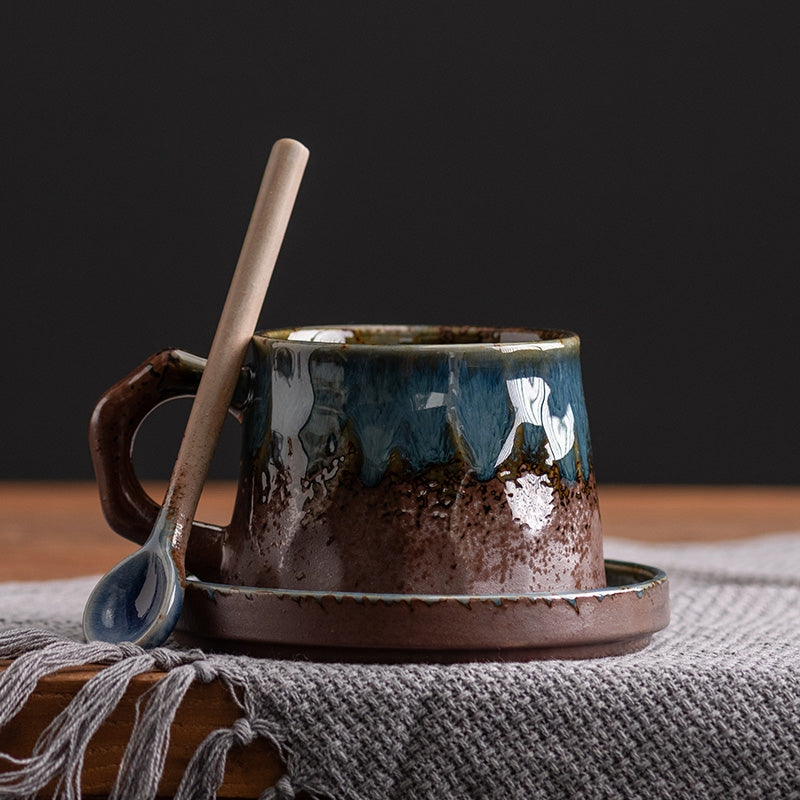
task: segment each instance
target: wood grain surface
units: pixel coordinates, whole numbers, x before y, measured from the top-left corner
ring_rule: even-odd
[[[0,581],[43,580],[102,573],[136,547],[111,533],[103,518],[94,483],[0,483]],[[800,487],[689,487],[599,486],[604,535],[656,542],[733,539],[800,528]],[[159,796],[171,797],[195,747],[212,729],[230,726],[240,712],[220,682],[190,688],[174,724]],[[20,757],[29,755],[39,734],[99,668],[69,669],[43,679],[25,709],[0,732],[0,751]],[[132,725],[136,699],[159,679],[161,673],[148,673],[134,679],[121,705],[102,726],[90,744],[83,773],[83,790],[86,797],[105,797],[109,792]],[[220,797],[254,798],[281,775],[283,766],[277,752],[262,741],[231,751]],[[231,483],[210,483],[204,491],[197,518],[224,525],[230,517],[236,490]],[[148,483],[148,492],[160,503],[165,485]],[[11,766],[0,761],[0,772]]]

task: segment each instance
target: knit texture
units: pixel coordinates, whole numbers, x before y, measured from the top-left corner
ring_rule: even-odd
[[[242,716],[231,728],[215,731],[201,744],[185,774],[178,798],[213,798],[224,773],[225,756],[232,745],[263,737],[279,747],[288,765],[287,774],[261,796],[280,800],[304,789],[316,797],[401,799],[415,798],[543,798],[800,798],[800,534],[790,533],[720,544],[655,546],[607,539],[606,557],[663,567],[670,577],[672,622],[646,650],[626,656],[594,660],[446,665],[358,665],[288,662],[211,654],[169,646],[146,652],[137,647],[82,643],[79,624],[83,604],[97,578],[0,586],[0,657],[16,659],[0,681],[0,726],[21,709],[39,676],[69,664],[108,663],[43,735],[34,756],[0,777],[0,798],[30,797],[56,775],[61,798],[79,798],[81,754],[92,733],[113,708],[133,675],[155,668],[167,671],[141,711],[118,777],[113,798],[154,798],[169,736],[169,725],[190,683],[221,678],[242,702]]]

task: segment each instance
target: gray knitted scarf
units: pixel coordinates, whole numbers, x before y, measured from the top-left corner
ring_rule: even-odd
[[[262,737],[276,745],[287,765],[287,774],[260,796],[279,800],[303,791],[320,798],[482,798],[531,800],[569,798],[800,798],[800,534],[778,534],[757,539],[714,545],[648,546],[619,541],[606,542],[606,556],[666,568],[671,582],[672,622],[644,652],[615,658],[511,664],[419,665],[359,665],[289,662],[212,654],[170,646],[147,651],[131,645],[84,644],[80,639],[79,614],[95,579],[0,585],[0,657],[14,659],[0,681],[0,728],[22,709],[40,677],[69,666],[105,664],[42,734],[31,757],[16,761],[0,778],[0,798],[31,798],[54,778],[58,783],[57,798],[79,798],[82,756],[91,737],[120,701],[132,676],[157,669],[165,675],[143,699],[111,798],[153,799],[163,769],[171,722],[188,688],[195,682],[222,681],[242,707],[234,726],[213,731],[193,754],[176,798],[215,798],[230,747]]]

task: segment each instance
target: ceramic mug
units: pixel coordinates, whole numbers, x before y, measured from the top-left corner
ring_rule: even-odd
[[[602,538],[576,335],[565,331],[426,326],[344,326],[267,331],[253,336],[251,356],[240,377],[231,410],[244,425],[237,499],[230,524],[226,528],[195,521],[187,553],[187,568],[205,581],[283,589],[414,594],[481,595],[588,589],[605,586]],[[127,538],[143,543],[159,509],[137,481],[131,460],[133,440],[141,421],[161,402],[196,391],[205,361],[181,351],[167,350],[155,355],[101,397],[90,424],[90,439],[103,509],[112,528]]]

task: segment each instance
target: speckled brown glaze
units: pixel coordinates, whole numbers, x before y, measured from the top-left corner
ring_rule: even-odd
[[[593,480],[564,486],[556,473],[521,472],[514,478],[479,481],[457,462],[413,476],[390,473],[376,486],[365,487],[352,469],[344,466],[330,480],[309,481],[314,490],[299,515],[283,475],[278,477],[268,497],[252,491],[253,479],[265,473],[258,462],[242,487],[234,518],[223,546],[222,579],[231,584],[310,590],[334,587],[340,591],[395,593],[484,594],[499,591],[514,593],[595,588],[605,584],[600,516]],[[538,509],[536,529],[519,520],[511,505],[522,496]]]

